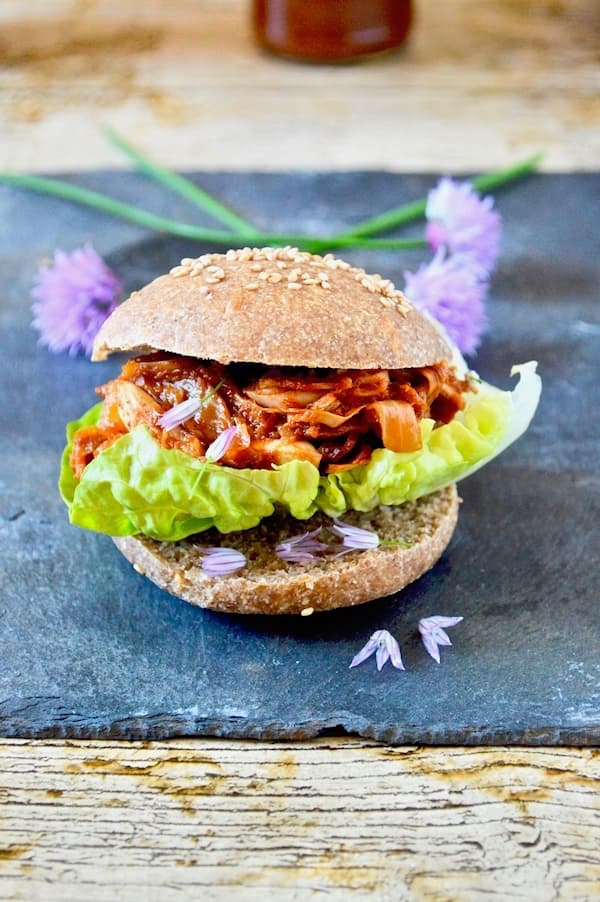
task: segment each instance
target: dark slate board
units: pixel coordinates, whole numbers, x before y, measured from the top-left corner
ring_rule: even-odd
[[[464,499],[458,530],[447,553],[431,572],[401,594],[357,609],[304,618],[242,618],[201,611],[166,595],[132,570],[107,538],[70,527],[55,487],[64,424],[94,402],[93,388],[118,370],[118,361],[98,365],[39,349],[29,323],[29,290],[34,264],[58,246],[68,249],[89,240],[125,278],[129,290],[139,286],[184,256],[203,253],[204,247],[157,236],[66,203],[0,188],[0,241],[2,341],[0,450],[1,456],[0,735],[153,738],[177,735],[294,738],[344,730],[392,743],[466,743],[594,744],[600,739],[600,638],[598,628],[599,397],[600,322],[598,221],[599,175],[534,177],[504,191],[497,202],[506,222],[504,253],[493,286],[489,334],[475,363],[485,378],[508,387],[510,364],[537,357],[545,384],[541,408],[526,438],[461,486]],[[423,194],[433,178],[376,173],[259,175],[250,173],[202,175],[203,184],[263,226],[283,230],[336,230],[372,213]],[[99,172],[75,180],[171,215],[188,218],[196,213],[137,174]],[[372,631],[388,627],[400,640],[408,670],[376,672],[373,659],[350,672],[349,661]],[[464,615],[440,667],[425,655],[415,631],[418,618],[436,613]],[[417,265],[422,254],[348,254],[356,262],[402,282],[401,270]]]

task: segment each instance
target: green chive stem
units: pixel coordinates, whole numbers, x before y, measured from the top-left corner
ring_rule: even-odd
[[[239,233],[247,233],[249,237],[259,233],[253,224],[239,216],[209,193],[183,176],[161,165],[150,160],[143,154],[131,145],[111,128],[105,128],[105,135],[112,145],[134,162],[138,169],[156,181],[164,185],[200,208],[214,218]]]
[[[275,233],[255,232],[251,237],[247,232],[236,233],[184,223],[158,215],[98,192],[56,179],[39,176],[8,174],[0,172],[0,182],[46,195],[54,196],[102,211],[153,230],[181,237],[227,247],[245,245],[250,237],[258,245],[294,245],[313,252],[319,252],[335,247],[359,247],[377,250],[390,250],[421,248],[426,246],[426,241],[418,238],[399,239],[395,238],[372,239],[349,236],[336,236],[332,238],[323,238],[304,235],[290,235]]]
[[[230,234],[221,230],[209,229],[179,222],[159,215],[95,191],[52,178],[37,176],[0,173],[0,183],[9,184],[39,193],[54,196],[102,211],[148,228],[187,238],[217,242],[226,237]]]
[[[221,379],[216,385],[209,390],[206,395],[199,399],[202,407],[217,394],[217,393],[224,384],[225,379]]]
[[[363,221],[333,238],[346,237],[363,237],[409,224],[422,218],[425,214],[427,199],[425,198],[392,209],[376,216]],[[523,161],[492,173],[479,176],[472,179],[473,186],[479,191],[492,191],[514,180],[530,174],[537,168],[543,158],[543,154],[539,153]]]
[[[525,160],[495,172],[485,174],[478,176],[473,179],[473,184],[476,189],[481,192],[494,190],[517,179],[528,175],[535,171],[543,160],[544,154],[540,152]]]

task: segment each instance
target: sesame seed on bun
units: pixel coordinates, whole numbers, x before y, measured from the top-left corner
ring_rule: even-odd
[[[319,256],[286,247],[282,248],[246,248],[184,260],[168,274],[158,278],[126,300],[103,325],[95,339],[93,360],[102,360],[114,352],[147,352],[157,350],[223,363],[240,362],[261,363],[266,365],[361,369],[424,367],[452,357],[452,351],[438,330],[390,282],[329,255]]]

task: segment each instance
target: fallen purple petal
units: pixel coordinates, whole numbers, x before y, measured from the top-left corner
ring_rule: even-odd
[[[455,617],[449,617],[441,615],[435,615],[428,618],[424,618],[419,622],[427,625],[427,627],[451,627],[456,625],[465,619],[461,616]]]
[[[390,656],[386,645],[383,639],[378,643],[376,650],[376,662],[377,670],[380,671]]]
[[[418,627],[425,649],[436,662],[440,664],[440,658],[439,647],[453,645],[444,628],[454,626],[462,621],[464,617],[449,617],[441,615],[436,615],[431,617],[419,620]]]
[[[32,308],[34,316],[32,324],[40,334],[39,342],[54,352],[66,351],[71,355],[82,353],[90,355],[95,337],[101,325],[119,303],[123,290],[122,283],[92,247],[83,247],[69,253],[56,251],[52,262],[39,268],[32,292],[35,302]]]
[[[437,627],[432,634],[434,637],[437,644],[443,646],[451,646],[452,644],[450,639],[445,630],[440,627]]]
[[[374,653],[376,654],[376,665],[379,672],[389,659],[393,666],[398,669],[404,670],[404,666],[402,660],[399,645],[395,638],[386,630],[379,630],[372,634],[365,646],[353,657],[350,668],[357,666],[369,657]]]
[[[207,394],[202,397],[189,397],[185,400],[175,405],[159,417],[156,423],[167,432],[171,431],[189,419],[195,416],[202,406],[215,396],[218,391],[223,384],[223,379],[217,385],[213,386]],[[218,458],[210,458],[214,460]]]
[[[208,447],[205,453],[206,459],[211,462],[217,462],[226,454],[236,436],[238,431],[237,426],[234,425],[224,430]]]
[[[202,406],[202,402],[200,398],[189,398],[175,405],[167,411],[157,420],[157,424],[164,429],[165,432],[169,432],[176,428],[189,419],[195,416]]]
[[[342,521],[336,518],[331,529],[334,533],[343,539],[343,545],[349,550],[369,550],[377,548],[380,543],[378,535],[374,532],[370,530],[353,526]]]
[[[275,551],[278,557],[289,563],[314,561],[321,555],[326,553],[330,550],[330,546],[326,543],[322,542],[316,538],[322,531],[321,527],[318,528],[287,540],[277,545]]]
[[[376,631],[370,638],[360,651],[354,656],[350,665],[350,668],[357,666],[373,654],[377,650],[381,631]]]
[[[426,634],[422,634],[422,642],[426,650],[431,657],[439,664],[440,662],[440,655],[438,646],[433,637],[428,633],[424,633]]]
[[[219,548],[197,547],[202,554],[202,558],[201,565],[203,570],[212,576],[224,576],[235,572],[245,567],[247,563],[246,558],[243,553],[231,548]]]
[[[403,670],[405,669],[403,663],[398,642],[389,632],[384,631],[384,639],[391,663],[395,668]]]

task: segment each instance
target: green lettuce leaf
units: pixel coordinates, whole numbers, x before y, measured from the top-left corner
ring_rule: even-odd
[[[532,361],[512,368],[511,375],[519,375],[520,380],[513,392],[504,392],[485,382],[479,384],[477,393],[471,396],[464,410],[458,413],[450,423],[433,430],[432,420],[421,420],[423,448],[416,452],[400,454],[383,449],[375,450],[368,464],[321,478],[316,506],[331,516],[338,516],[349,509],[369,511],[379,505],[397,505],[420,497],[469,476],[500,453],[526,431],[536,410],[541,392],[541,380],[536,371],[537,363]]]
[[[78,483],[71,469],[69,462],[72,446],[73,436],[78,429],[84,426],[94,425],[99,419],[103,404],[100,402],[87,411],[80,419],[68,423],[66,429],[67,445],[64,450],[61,459],[61,466],[58,486],[62,498],[69,507],[72,504]]]
[[[224,533],[252,528],[280,506],[299,519],[306,519],[319,509],[332,517],[351,509],[368,511],[380,504],[396,505],[421,496],[467,476],[506,447],[526,430],[537,405],[541,384],[533,362],[514,369],[522,379],[512,394],[482,382],[463,410],[448,424],[434,430],[432,420],[421,421],[423,448],[405,455],[378,448],[368,464],[327,476],[320,476],[316,467],[306,461],[292,461],[270,470],[235,469],[197,460],[180,451],[161,448],[142,425],[115,442],[86,467],[81,479],[77,482],[69,466],[72,437],[77,428],[97,422],[102,405],[97,405],[67,428],[68,445],[63,454],[59,486],[73,524],[117,536],[142,533],[158,540],[176,541],[214,526]]]
[[[59,488],[68,508],[71,522],[76,525],[117,536],[144,534],[159,540],[174,541],[215,526],[223,533],[251,528],[273,513],[275,504],[281,505],[298,518],[310,516],[312,502],[317,492],[319,476],[317,468],[307,462],[293,461],[273,470],[234,469],[204,462],[176,450],[161,449],[143,425],[119,439],[87,466],[80,481],[76,481],[69,464],[72,436],[79,427],[97,422],[102,405],[96,405],[79,420],[69,424],[67,431],[68,445],[63,454]]]
[[[505,393],[487,393],[471,402],[462,414],[455,417],[452,422],[436,429],[431,419],[421,420],[422,447],[419,451],[408,453],[395,453],[383,448],[375,451],[368,464],[321,478],[316,502],[318,507],[330,516],[338,516],[348,509],[369,511],[380,505],[398,505],[436,490],[463,477],[473,464],[491,457],[506,430],[510,415],[510,402]]]

